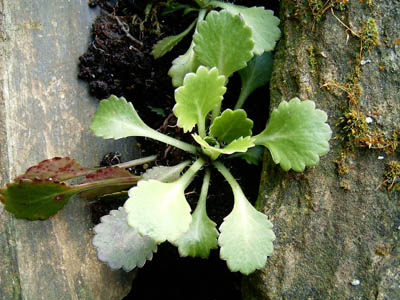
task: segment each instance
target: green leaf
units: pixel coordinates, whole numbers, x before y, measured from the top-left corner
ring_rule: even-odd
[[[149,136],[148,132],[152,130],[141,120],[131,103],[128,103],[124,97],[119,98],[113,95],[107,99],[101,100],[93,119],[90,128],[94,133],[97,136],[105,138],[112,138],[117,139],[132,136]]]
[[[42,220],[54,215],[61,209],[62,209],[71,197],[73,195],[77,193],[74,188],[63,183],[53,181],[46,179],[37,179],[33,180],[27,179],[23,179],[16,182],[7,184],[7,187],[0,189],[0,201],[4,203],[4,209],[12,213],[13,213],[16,218],[22,218],[32,220]]]
[[[175,166],[156,166],[152,168],[147,170],[142,176],[142,180],[148,180],[153,179],[161,182],[168,183],[173,182],[179,179],[181,173],[185,167],[189,165],[190,161],[185,161]]]
[[[256,146],[247,150],[246,152],[242,153],[236,153],[229,156],[228,158],[234,158],[238,157],[243,159],[249,164],[251,164],[258,165],[262,160],[264,152],[264,147],[262,146]]]
[[[303,171],[306,166],[311,166],[316,165],[319,161],[319,156],[326,154],[329,149],[329,141],[332,133],[329,125],[325,123],[327,120],[327,116],[325,112],[315,108],[315,103],[309,100],[301,101],[297,98],[293,98],[288,102],[284,101],[280,103],[279,107],[272,112],[269,122],[265,130],[255,137],[257,145],[263,145],[269,149],[276,164],[280,164],[285,171],[292,169],[296,171]]]
[[[226,11],[217,12],[212,10],[207,16],[205,21],[201,21],[197,27],[197,31],[193,37],[195,44],[194,50],[199,61],[203,64],[209,67],[217,67],[221,74],[228,78],[231,74],[240,69],[244,68],[253,55],[252,52],[254,45],[252,38],[252,32],[239,15],[234,15]]]
[[[272,230],[272,224],[264,214],[258,211],[249,203],[238,184],[229,171],[223,164],[217,162],[213,164],[221,173],[232,187],[234,198],[234,206],[232,212],[226,217],[219,229],[220,231],[218,242],[220,246],[220,257],[227,261],[228,268],[232,271],[238,271],[247,275],[262,267],[266,264],[267,258],[273,252],[273,243],[275,236]]]
[[[153,49],[151,53],[155,59],[157,59],[161,57],[171,50],[192,30],[197,21],[196,19],[186,30],[185,30],[179,34],[171,36],[166,37],[156,43],[153,47]]]
[[[196,58],[194,50],[194,43],[192,42],[188,51],[184,54],[179,56],[172,61],[172,65],[167,74],[172,78],[172,86],[177,87],[183,85],[183,81],[186,74],[191,72],[195,72],[198,67],[200,63]]]
[[[183,4],[173,1],[167,1],[166,3],[166,7],[163,9],[161,14],[162,16],[166,16],[176,12],[180,10],[184,10],[183,15],[185,15],[189,12],[196,11],[199,9],[197,8],[196,8],[191,5],[187,4]]]
[[[242,85],[240,93],[237,104],[235,105],[235,109],[242,107],[245,101],[252,92],[256,89],[260,87],[265,85],[270,79],[272,71],[273,61],[273,57],[272,52],[266,52],[260,56],[257,55],[252,58],[247,65],[247,67],[243,69],[238,72],[241,78],[241,83]]]
[[[129,190],[129,197],[124,206],[128,214],[128,224],[137,229],[142,235],[151,236],[158,244],[167,240],[171,242],[176,240],[185,232],[189,229],[192,218],[190,213],[191,209],[185,198],[184,191],[197,171],[206,163],[199,158],[179,180],[171,183],[163,183],[155,180],[139,181],[138,185]]]
[[[15,181],[18,181],[22,179],[43,179],[50,178],[56,180],[63,181],[72,178],[85,175],[93,171],[93,169],[88,169],[81,166],[76,160],[69,157],[54,157],[53,159],[47,159],[42,161],[36,165],[31,167],[22,175],[16,177]]]
[[[157,252],[157,244],[150,238],[139,234],[137,230],[128,225],[127,221],[127,214],[124,208],[121,207],[117,210],[111,210],[109,215],[103,216],[100,223],[93,228],[94,233],[93,244],[97,251],[99,260],[108,264],[111,269],[118,269],[122,268],[127,272],[131,271],[136,267],[142,268],[147,260],[151,260],[153,256],[153,252]]]
[[[192,215],[192,221],[188,231],[179,237],[179,239],[174,243],[178,248],[181,257],[187,257],[185,256],[208,258],[211,249],[215,249],[218,248],[218,244],[217,240],[218,236],[218,232],[216,228],[216,224],[208,217],[206,210],[206,201],[210,179],[210,174],[208,169],[204,178],[198,203],[195,210]]]
[[[173,109],[174,113],[178,119],[178,126],[184,129],[184,132],[191,131],[196,124],[201,135],[201,131],[205,132],[205,120],[207,115],[217,104],[221,103],[224,94],[226,90],[224,86],[225,78],[224,76],[220,76],[216,67],[209,70],[205,66],[200,66],[195,73],[190,73],[185,76],[184,85],[175,90],[175,94],[176,104]]]
[[[128,224],[136,229],[143,235],[148,235],[158,243],[164,242],[165,240],[174,241],[182,234],[188,230],[190,223],[192,219],[190,213],[191,209],[184,196],[184,187],[176,182],[170,183],[164,183],[154,180],[139,181],[138,185],[129,191],[129,198],[124,206],[128,214]]]
[[[254,138],[249,136],[245,137],[241,137],[233,141],[229,144],[223,148],[217,148],[219,147],[209,145],[206,140],[202,139],[199,135],[195,134],[191,134],[197,143],[201,145],[203,152],[207,155],[213,160],[217,159],[220,154],[231,154],[237,152],[246,152],[248,148],[254,147]]]
[[[247,275],[262,267],[266,264],[267,258],[273,252],[273,243],[275,236],[272,230],[272,225],[267,216],[257,210],[248,202],[243,193],[236,192],[235,197],[235,204],[232,211],[225,219],[219,229],[220,231],[218,242],[220,246],[220,257],[227,261],[228,268],[233,272],[238,271]]]
[[[198,149],[194,146],[161,133],[149,127],[141,120],[131,103],[128,103],[123,97],[119,98],[115,96],[110,96],[109,98],[101,101],[92,121],[90,128],[96,136],[118,139],[130,136],[142,136],[151,138],[176,147],[193,154],[196,154]]]
[[[230,12],[234,14],[240,14],[244,21],[251,29],[253,33],[252,37],[255,42],[253,52],[258,55],[260,55],[266,51],[272,51],[275,47],[276,42],[279,40],[281,34],[280,30],[278,26],[280,22],[279,18],[278,18],[273,15],[273,11],[269,10],[266,10],[262,7],[253,7],[249,8],[224,2],[214,1],[212,3],[219,7],[223,8]]]
[[[210,135],[216,137],[219,141],[224,142],[228,144],[237,139],[243,137],[251,136],[252,133],[253,121],[247,118],[247,114],[244,110],[240,109],[233,111],[230,109],[226,109],[221,115],[214,120],[210,128]]]
[[[147,107],[153,112],[160,116],[165,117],[167,117],[167,114],[163,108],[155,107],[148,105]]]

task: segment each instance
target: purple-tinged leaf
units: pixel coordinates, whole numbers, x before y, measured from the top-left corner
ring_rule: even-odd
[[[54,157],[54,158],[41,161],[40,163],[31,167],[22,175],[18,176],[15,180],[17,182],[22,179],[45,179],[49,178],[50,179],[62,181],[79,176],[86,175],[94,170],[85,168],[79,164],[76,160],[69,157]]]
[[[101,181],[106,179],[121,178],[131,178],[132,180],[127,183],[121,183],[121,185],[99,186],[98,188],[89,190],[81,193],[80,192],[80,196],[86,198],[92,198],[106,194],[110,194],[121,191],[130,187],[134,185],[142,177],[132,175],[131,173],[124,169],[114,166],[107,166],[109,167],[99,169],[95,172],[88,174],[85,180],[83,180],[81,184],[85,184],[90,183]]]
[[[81,182],[82,184],[92,182],[98,181],[106,179],[124,177],[135,177],[140,178],[140,177],[132,175],[129,171],[120,168],[116,166],[107,166],[107,167],[99,169],[94,172],[87,175],[85,179]]]

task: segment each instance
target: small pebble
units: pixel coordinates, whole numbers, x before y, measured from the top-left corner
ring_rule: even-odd
[[[366,122],[368,123],[372,123],[373,122],[373,118],[369,117],[366,117]]]
[[[369,59],[365,60],[361,60],[360,64],[363,65],[368,64],[366,63],[371,63],[371,60]]]
[[[352,286],[356,286],[360,285],[360,280],[356,279],[358,280],[353,280],[351,283]]]
[[[378,160],[383,160],[384,158],[384,156],[378,156]]]

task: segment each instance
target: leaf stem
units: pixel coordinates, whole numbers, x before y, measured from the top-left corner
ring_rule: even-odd
[[[206,13],[206,9],[201,9],[199,12],[197,20],[196,31],[197,29],[197,27],[198,23],[204,19]]]
[[[152,130],[147,132],[146,136],[148,137],[173,146],[185,151],[191,153],[195,155],[199,153],[199,148],[195,146],[182,141],[176,139],[161,133],[153,129],[150,129]]]
[[[151,155],[153,156],[149,156],[133,160],[115,165],[113,166],[116,166],[120,168],[129,168],[135,166],[142,165],[156,160],[157,159],[157,155]]]
[[[211,169],[207,168],[204,176],[198,203],[197,205],[194,213],[197,211],[205,211],[206,207],[206,201],[208,193],[208,189],[210,184],[210,170]]]
[[[236,104],[234,108],[235,110],[238,109],[242,108],[242,107],[244,104],[250,93],[250,89],[249,91],[248,86],[245,86],[247,87],[241,89],[239,97]]]
[[[240,186],[236,180],[232,175],[228,169],[220,162],[213,162],[213,166],[222,174],[227,181],[231,187],[234,195],[235,201],[236,203],[236,200],[242,198],[236,196],[244,196],[243,192]]]
[[[186,188],[191,182],[195,174],[204,166],[206,162],[201,158],[198,158],[194,163],[184,174],[179,180],[179,183]]]
[[[157,159],[157,155],[153,155],[149,156],[137,159],[122,163],[114,165],[111,166],[114,167],[118,167],[122,169],[130,168],[131,167],[145,164],[146,163],[154,161]],[[82,173],[78,176],[85,176],[98,170],[102,169],[106,169],[108,166],[104,167],[92,168],[85,168],[88,170],[84,172],[86,173]]]
[[[137,183],[141,178],[140,176],[129,176],[131,177],[126,177],[114,178],[106,179],[93,182],[86,183],[78,185],[72,187],[70,193],[74,194],[99,188],[106,186],[131,186]]]
[[[201,117],[200,113],[198,113],[198,115],[197,126],[200,137],[204,139],[206,137],[205,120],[206,118]]]

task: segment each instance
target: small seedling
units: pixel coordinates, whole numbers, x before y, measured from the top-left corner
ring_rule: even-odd
[[[98,188],[105,189],[104,181],[109,184],[107,194],[129,189],[124,206],[112,211],[94,228],[95,234],[93,244],[97,249],[99,258],[113,268],[122,268],[128,272],[136,267],[142,267],[147,259],[151,259],[159,243],[167,241],[177,246],[181,256],[187,256],[207,258],[211,250],[220,247],[220,257],[226,261],[230,270],[248,274],[263,267],[273,250],[274,235],[271,224],[266,215],[256,210],[247,199],[238,183],[225,165],[228,158],[240,157],[251,163],[258,163],[264,148],[269,150],[275,163],[285,170],[303,171],[306,166],[315,166],[319,161],[319,157],[328,152],[331,133],[326,113],[316,108],[313,101],[294,98],[287,102],[283,101],[272,113],[265,129],[257,134],[253,133],[253,122],[241,108],[247,97],[255,88],[266,83],[270,74],[272,57],[270,53],[279,37],[278,20],[272,12],[260,7],[248,8],[217,1],[198,1],[200,7],[197,21],[180,35],[166,38],[155,46],[153,54],[157,57],[165,53],[194,28],[193,40],[188,51],[174,60],[169,73],[176,88],[174,113],[177,118],[177,124],[183,131],[192,133],[193,143],[187,143],[156,131],[143,122],[132,105],[123,98],[113,96],[101,101],[90,127],[96,136],[117,139],[133,136],[147,137],[177,147],[192,155],[194,163],[184,162],[174,167],[159,167],[149,170],[140,178],[128,174],[119,166],[94,172],[73,164],[73,176],[64,174],[64,165],[55,171],[51,160],[52,172],[43,173],[46,168],[33,167],[42,170],[29,177],[25,174],[19,177],[5,189],[0,190],[1,199],[5,204],[5,208],[17,217],[32,219],[44,219],[56,213],[72,194],[81,193],[99,194]],[[222,174],[233,190],[234,208],[219,227],[207,216],[206,203],[211,174],[215,169]],[[236,71],[240,72],[242,83],[242,91],[234,108],[221,111],[223,97],[229,77]],[[185,190],[201,169],[205,169],[203,182],[197,206],[193,213],[185,197]],[[79,175],[86,175],[87,179],[80,185],[72,187],[50,179],[64,180]],[[105,177],[95,175],[104,171],[117,172],[119,176]],[[180,172],[190,165],[181,177]],[[35,196],[26,197],[27,192]]]

